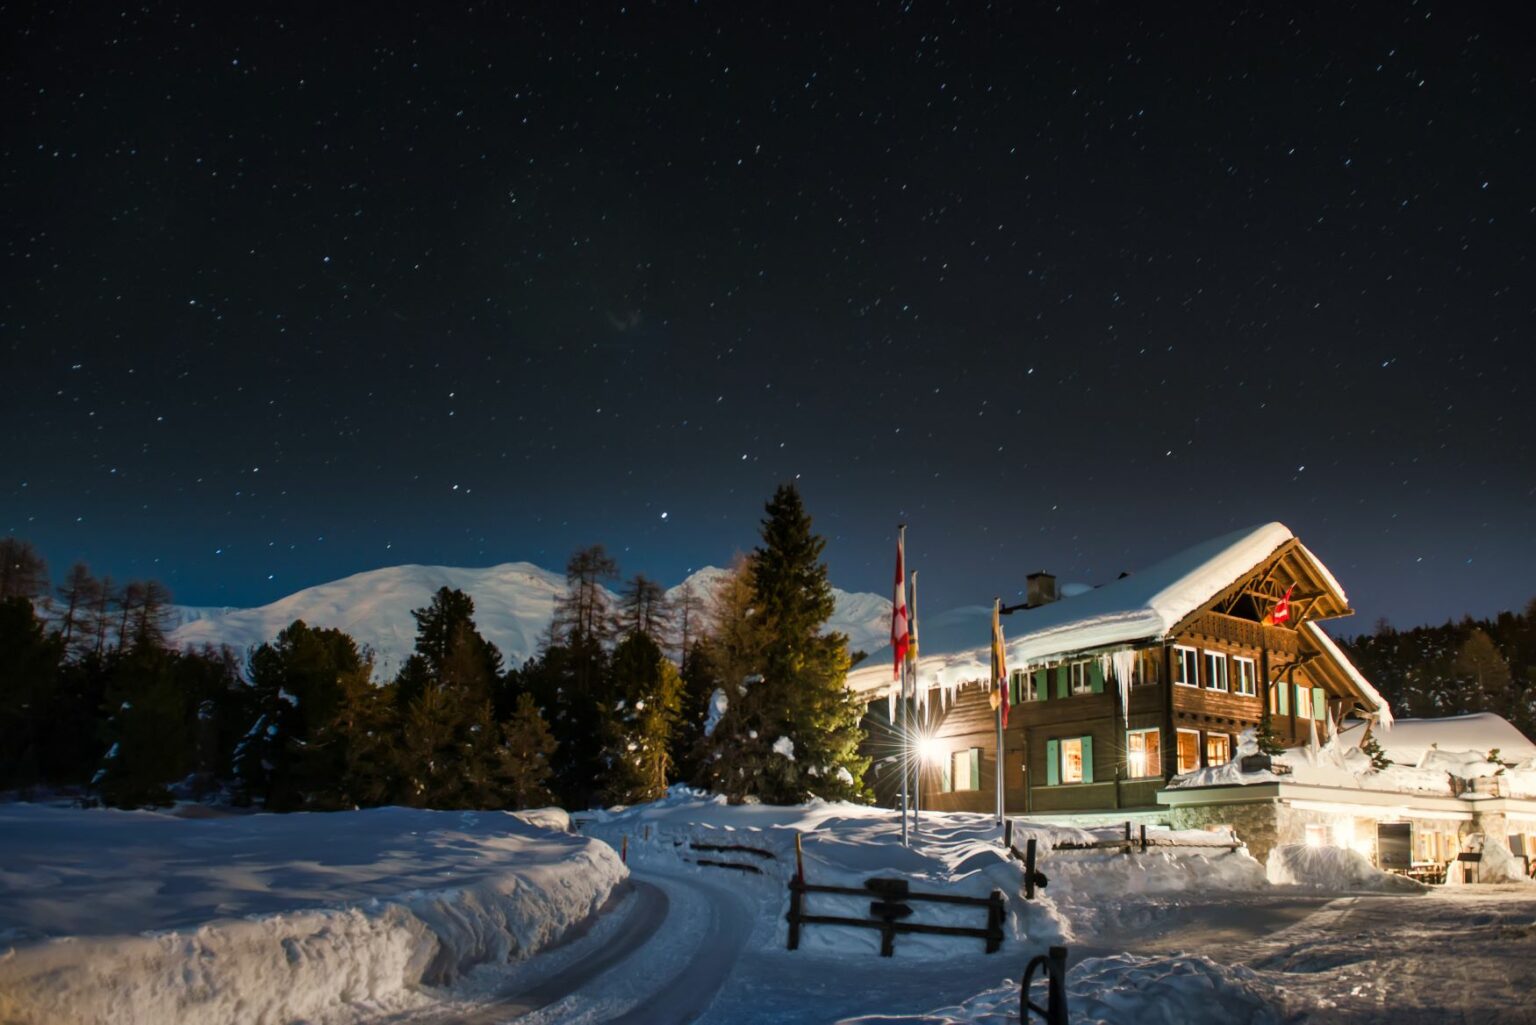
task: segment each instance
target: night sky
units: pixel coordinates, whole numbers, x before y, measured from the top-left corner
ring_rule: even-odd
[[[1098,584],[1206,537],[1272,518],[1288,523],[1340,577],[1359,613],[1347,631],[1518,608],[1536,592],[1536,266],[1536,30],[1520,4],[1349,6],[1068,5],[1005,15],[973,5],[419,5],[5,6],[0,171],[4,248],[0,297],[0,529],[36,543],[57,576],[77,557],[117,577],[156,576],[185,604],[258,604],[343,574],[404,562],[481,565],[524,558],[558,570],[574,547],[601,541],[622,564],[668,581],[752,547],[763,503],[779,481],[798,479],[839,587],[888,592],[896,522],[903,519],[928,609],[1017,594],[1028,570]]]

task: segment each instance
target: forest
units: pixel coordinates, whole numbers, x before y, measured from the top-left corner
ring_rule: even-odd
[[[344,809],[392,804],[437,808],[525,808],[557,803],[574,808],[655,800],[672,782],[692,782],[736,799],[790,802],[812,798],[867,800],[860,707],[842,684],[853,658],[844,635],[824,629],[834,607],[819,537],[795,487],[785,484],[766,504],[758,544],[709,595],[686,593],[670,602],[659,584],[639,574],[623,580],[614,603],[608,586],[620,581],[619,567],[601,546],[583,548],[568,559],[565,592],[537,655],[521,666],[505,666],[500,652],[477,632],[471,596],[443,587],[416,611],[415,649],[392,680],[377,680],[372,656],[344,632],[295,622],[247,654],[224,649],[176,650],[167,644],[171,595],[158,581],[115,583],[76,563],[56,587],[35,548],[17,538],[0,538],[0,791],[77,793],[82,801],[123,808],[152,807],[187,798],[278,811]]]

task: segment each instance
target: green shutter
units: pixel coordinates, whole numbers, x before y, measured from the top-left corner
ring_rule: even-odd
[[[1046,669],[1040,669],[1035,673],[1036,694],[1037,700],[1048,700],[1049,696],[1048,673]]]
[[[1303,684],[1294,684],[1295,690],[1295,707],[1297,714],[1300,714],[1302,702],[1302,695],[1307,689]]]
[[[1056,687],[1057,697],[1062,698],[1066,698],[1070,696],[1070,676],[1069,667],[1064,664],[1057,667],[1055,671],[1056,679]]]
[[[1058,785],[1060,781],[1059,768],[1059,740],[1048,740],[1046,747],[1047,769],[1047,785]]]
[[[1009,695],[1010,705],[1017,705],[1021,702],[1020,686],[1022,677],[1022,673],[1016,671],[1010,674],[1009,683]]]
[[[969,753],[970,757],[970,771],[973,785],[973,789],[982,790],[981,783],[980,758],[981,753],[979,748],[971,748]]]
[[[1090,678],[1090,688],[1093,693],[1103,693],[1105,681],[1102,664],[1098,659],[1092,659],[1089,664]]]
[[[1289,697],[1291,686],[1289,683],[1282,683],[1277,685],[1278,699],[1278,714],[1283,715],[1289,715]]]
[[[1324,720],[1326,713],[1326,701],[1323,688],[1319,687],[1312,687],[1312,711],[1314,719],[1320,721]]]
[[[1093,762],[1093,739],[1090,735],[1081,737],[1083,770],[1083,782],[1090,783],[1094,781]]]

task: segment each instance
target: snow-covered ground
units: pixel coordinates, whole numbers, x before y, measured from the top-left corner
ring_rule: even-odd
[[[512,814],[436,812],[391,808],[342,813],[183,818],[154,812],[90,811],[16,804],[0,806],[0,1020],[7,1023],[278,1022],[313,1020],[359,1008],[397,1008],[420,1002],[419,985],[449,983],[476,965],[529,957],[581,927],[611,899],[628,874],[613,851],[599,842],[542,828]]]
[[[1458,886],[1422,892],[1379,892],[1380,874],[1344,850],[1285,851],[1261,866],[1224,831],[1151,831],[1148,853],[1074,846],[1119,837],[1118,829],[1078,830],[1016,821],[1016,843],[1034,838],[1049,885],[1038,901],[1023,900],[1021,864],[1002,849],[988,816],[929,813],[904,849],[893,812],[821,801],[797,807],[737,806],[680,788],[656,803],[575,818],[586,837],[539,829],[566,823],[557,808],[527,816],[401,811],[184,820],[165,815],[0,806],[0,919],[12,932],[0,949],[0,1021],[226,1021],[417,1025],[475,1022],[747,1025],[848,1022],[997,1023],[1016,1021],[1019,978],[1028,959],[1056,942],[1070,948],[1069,997],[1073,1025],[1514,1022],[1533,1021],[1529,994],[1536,990],[1536,886]],[[809,882],[858,885],[871,875],[907,877],[914,889],[980,895],[1003,889],[1010,908],[1003,950],[986,955],[978,938],[897,936],[895,958],[879,957],[873,932],[808,925],[798,951],[785,950],[785,910],[798,833]],[[865,914],[868,898],[810,897],[827,901],[808,912]],[[702,864],[709,859],[755,865],[756,874]]]

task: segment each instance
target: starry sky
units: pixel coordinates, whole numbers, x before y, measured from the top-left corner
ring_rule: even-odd
[[[1029,570],[1097,584],[1204,538],[1272,518],[1286,522],[1339,576],[1359,613],[1345,631],[1518,608],[1536,592],[1536,307],[1531,250],[1536,237],[1536,29],[1519,4],[1420,2],[1355,6],[851,4],[267,5],[7,5],[4,10],[0,324],[0,530],[36,543],[57,575],[79,557],[99,572],[163,579],[183,604],[253,605],[353,572],[404,562],[479,565],[522,559],[559,569],[574,547],[601,541],[631,571],[670,581],[752,546],[763,502],[781,480],[799,482],[839,587],[888,592],[896,522],[904,521],[926,608],[1017,595]]]

